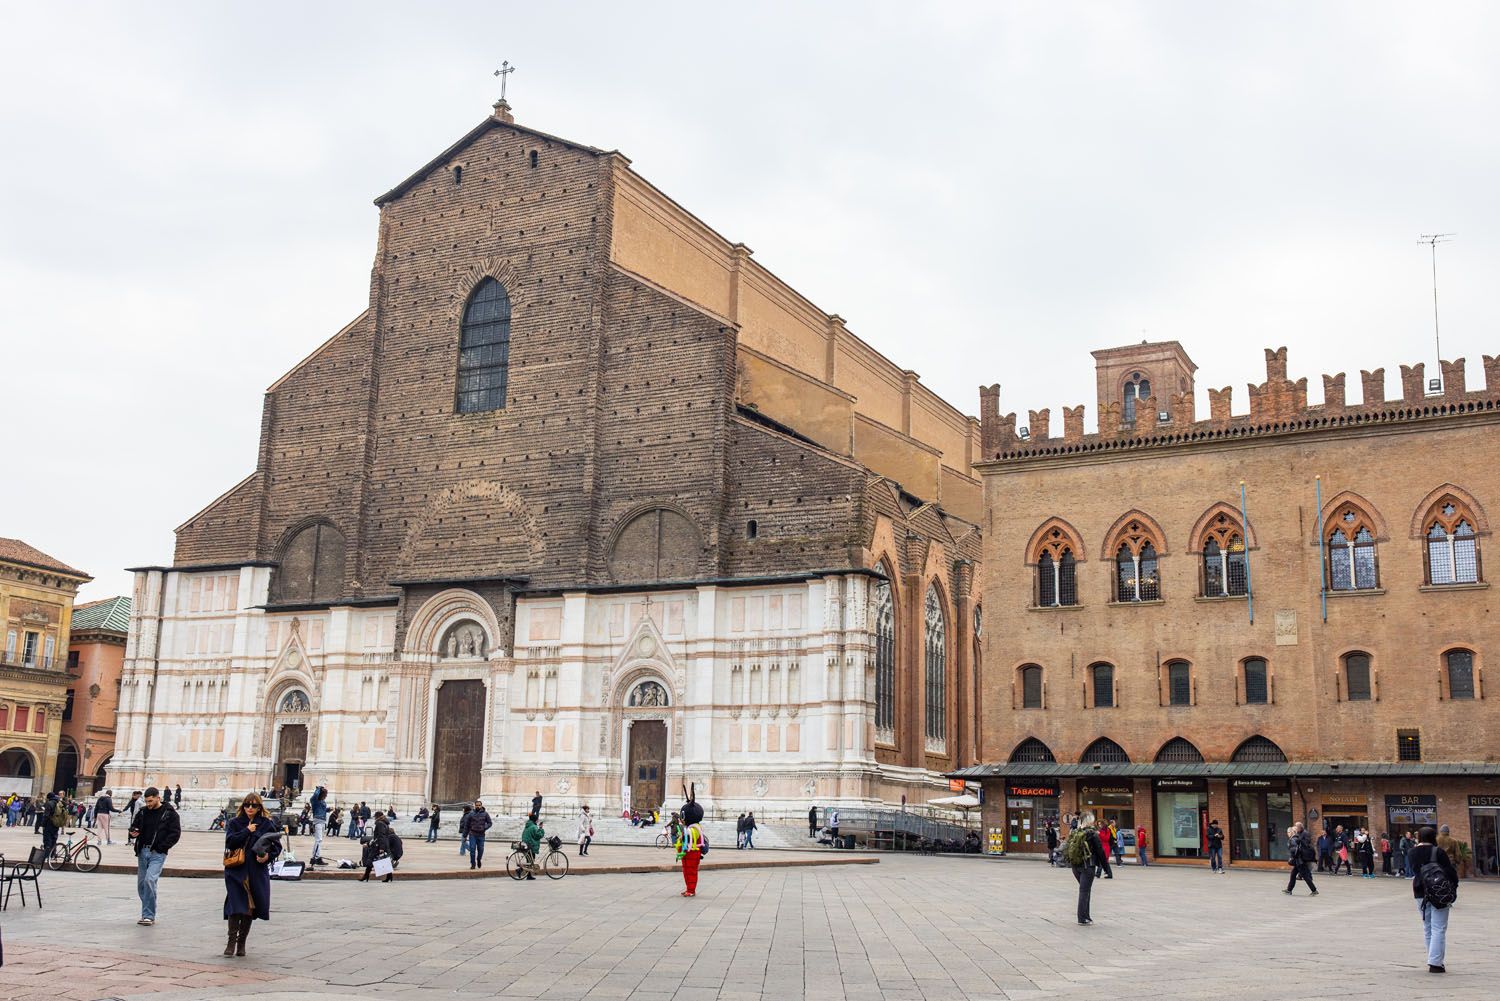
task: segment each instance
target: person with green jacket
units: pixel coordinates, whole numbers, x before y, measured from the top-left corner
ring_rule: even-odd
[[[529,880],[534,879],[541,842],[545,836],[545,832],[538,819],[537,814],[531,813],[528,817],[521,839],[529,855],[527,874],[525,878]]]

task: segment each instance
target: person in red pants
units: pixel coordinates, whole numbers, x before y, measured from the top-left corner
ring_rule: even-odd
[[[703,853],[707,852],[708,845],[700,826],[703,815],[703,808],[695,801],[690,791],[682,809],[682,826],[675,846],[677,859],[681,862],[685,886],[681,896],[693,898],[696,894],[699,867]]]

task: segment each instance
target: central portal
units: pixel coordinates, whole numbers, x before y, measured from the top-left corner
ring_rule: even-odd
[[[662,720],[634,720],[629,728],[629,752],[627,775],[631,790],[631,808],[640,811],[654,810],[664,805],[666,784],[665,768],[666,746],[666,723]]]
[[[485,686],[481,680],[459,680],[443,682],[437,692],[432,800],[441,804],[471,803],[479,797],[485,709]]]
[[[277,761],[273,775],[272,787],[297,789],[301,787],[302,769],[306,761],[308,742],[308,727],[303,724],[286,724],[281,727],[278,739]]]

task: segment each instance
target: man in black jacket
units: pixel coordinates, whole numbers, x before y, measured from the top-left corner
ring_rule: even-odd
[[[130,830],[138,860],[138,873],[137,888],[143,911],[137,924],[149,926],[155,922],[157,898],[157,884],[168,853],[181,837],[180,822],[177,813],[164,799],[155,786],[145,789],[144,806],[135,816]]]
[[[1299,821],[1288,829],[1288,861],[1291,868],[1288,884],[1284,892],[1289,895],[1294,892],[1296,882],[1299,877],[1306,882],[1311,895],[1319,895],[1312,878],[1310,865],[1318,857],[1310,835]]]
[[[531,814],[540,821],[543,801],[542,795],[538,789],[531,800]]]
[[[1108,871],[1109,863],[1095,825],[1095,818],[1091,812],[1080,818],[1081,829],[1078,833],[1083,837],[1087,851],[1087,857],[1081,865],[1069,860],[1074,875],[1079,885],[1077,908],[1077,921],[1083,925],[1092,924],[1090,913],[1091,890],[1096,870]]]
[[[808,817],[809,825],[809,838],[815,838],[817,834],[817,807],[814,805],[810,808]]]
[[[1432,826],[1425,826],[1418,832],[1418,845],[1410,852],[1409,863],[1413,873],[1413,894],[1422,917],[1427,948],[1429,973],[1444,973],[1446,934],[1452,904],[1441,904],[1427,899],[1422,870],[1424,865],[1435,863],[1450,883],[1455,901],[1459,881],[1457,872],[1448,854],[1437,844],[1438,834]]]

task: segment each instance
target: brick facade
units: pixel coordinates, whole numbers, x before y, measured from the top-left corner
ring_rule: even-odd
[[[1375,377],[1358,405],[1336,392],[1344,377],[1325,377],[1330,399],[1318,407],[1306,403],[1306,379],[1289,380],[1285,348],[1267,352],[1267,381],[1251,388],[1249,416],[1230,415],[1228,388],[1216,392],[1210,419],[1195,422],[1191,410],[1145,407],[1134,426],[1102,417],[1100,434],[1020,439],[992,393],[984,396],[987,612],[998,641],[983,652],[982,756],[993,787],[985,819],[1013,849],[1003,781],[1058,781],[1062,814],[1078,810],[1078,784],[1116,776],[1135,792],[1135,817],[1157,838],[1150,783],[1177,775],[1205,779],[1208,809],[1231,833],[1233,777],[1288,790],[1295,820],[1356,813],[1335,802],[1341,794],[1368,803],[1367,822],[1377,833],[1387,827],[1384,796],[1436,795],[1439,821],[1470,840],[1468,796],[1500,794],[1500,766],[1493,763],[1500,721],[1484,668],[1500,639],[1485,557],[1491,555],[1490,513],[1500,506],[1500,477],[1490,456],[1500,419],[1500,366],[1485,357],[1486,388],[1469,391],[1451,363],[1444,393],[1425,396],[1421,365],[1407,367],[1402,400],[1385,401]],[[1480,559],[1477,583],[1434,583],[1428,566],[1426,532],[1448,501],[1473,524]],[[1242,481],[1248,522],[1249,594],[1222,594],[1205,565],[1205,545],[1215,525],[1239,531]],[[1374,529],[1373,586],[1333,590],[1331,540],[1349,511]],[[1076,560],[1076,603],[1044,607],[1038,561],[1053,528],[1060,530]],[[1117,555],[1133,532],[1152,540],[1158,562],[1148,600],[1120,600]],[[1176,345],[1143,345],[1138,360],[1100,352],[1114,369],[1099,385],[1114,387],[1116,373],[1166,359],[1188,378],[1192,366]],[[1453,651],[1472,660],[1474,698],[1453,697],[1445,658]],[[1175,770],[1157,757],[1172,738],[1185,738],[1201,752],[1205,764]],[[1371,697],[1351,699],[1345,659],[1352,653],[1369,656]],[[1120,746],[1130,764],[1084,761],[1085,751],[1101,736]],[[1010,763],[1028,737],[1045,743],[1057,762]],[[1420,735],[1420,762],[1398,763],[1397,730]],[[1241,747],[1256,736],[1270,740],[1285,754],[1285,765]],[[1113,696],[1096,700],[1094,664],[1113,666]],[[1040,704],[1029,707],[1026,670],[1041,668]],[[1174,705],[1173,662],[1187,665],[1187,685]],[[1257,858],[1247,840],[1238,855]]]

